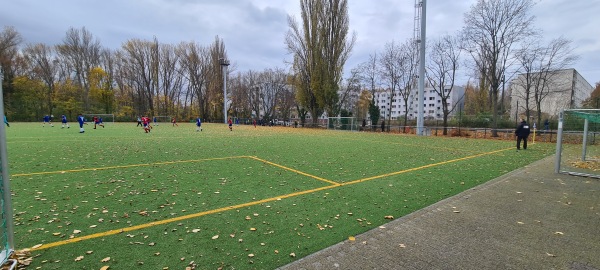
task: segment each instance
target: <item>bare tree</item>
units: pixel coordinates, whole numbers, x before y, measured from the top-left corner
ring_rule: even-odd
[[[17,47],[22,41],[22,36],[12,27],[6,25],[0,33],[0,71],[4,76],[4,80],[2,81],[3,95],[6,106],[10,108],[10,100],[8,97],[14,92],[14,88],[12,82],[18,67],[15,62],[18,57],[18,52]]]
[[[31,68],[30,73],[35,78],[42,80],[46,84],[45,100],[47,113],[51,114],[54,107],[53,101],[55,88],[55,84],[57,80],[58,67],[58,61],[55,56],[53,48],[41,43],[36,44],[29,44],[24,48],[23,53],[25,58],[29,64],[30,68]]]
[[[518,58],[524,72],[515,81],[516,86],[520,87],[523,91],[516,91],[517,98],[523,99],[526,113],[527,121],[530,120],[531,109],[530,107],[532,102],[536,110],[536,119],[538,126],[541,124],[542,112],[541,105],[544,100],[549,94],[567,91],[556,86],[555,76],[558,76],[559,71],[572,65],[578,58],[573,52],[571,45],[572,41],[561,37],[551,40],[548,45],[542,45],[534,42],[518,51]]]
[[[483,69],[482,75],[489,84],[493,115],[492,118],[492,136],[497,136],[498,102],[498,96],[500,84],[506,70],[513,51],[513,45],[534,33],[532,26],[534,17],[529,15],[533,5],[533,0],[478,0],[465,15],[465,25],[463,29],[467,43],[467,47],[473,56],[477,57],[476,62],[479,62],[478,68]]]
[[[157,63],[153,61],[153,56],[155,43],[136,39],[126,41],[122,46],[125,58],[121,60],[126,63],[128,83],[131,86],[135,93],[135,102],[138,115],[154,115],[154,99],[157,85],[155,69],[152,65]]]
[[[413,109],[411,97],[415,93],[416,85],[416,78],[418,77],[419,57],[419,47],[417,42],[413,39],[409,39],[401,46],[401,66],[402,72],[399,78],[399,86],[398,93],[403,102],[404,109],[404,128],[405,133],[407,129],[408,113]]]
[[[459,102],[459,100],[455,100],[455,104],[449,104],[448,101],[450,99],[455,82],[457,70],[459,69],[460,52],[461,52],[459,41],[455,36],[446,35],[432,42],[431,51],[429,55],[429,60],[426,66],[427,70],[427,74],[426,75],[429,83],[440,98],[443,115],[443,134],[447,136],[448,116],[454,109]]]
[[[79,85],[83,91],[81,99],[83,101],[85,110],[89,110],[89,83],[88,79],[89,73],[93,67],[99,66],[101,46],[99,41],[93,37],[92,33],[84,27],[80,30],[71,27],[67,32],[62,44],[56,46],[58,52],[62,58],[62,61],[66,61],[74,74],[74,79]]]
[[[380,59],[380,76],[386,87],[389,91],[388,98],[388,103],[384,103],[385,108],[384,122],[387,115],[388,126],[390,125],[393,101],[397,96],[396,90],[399,88],[400,78],[403,74],[403,56],[401,52],[401,47],[393,41],[390,43],[386,43],[385,47]]]
[[[259,96],[261,103],[261,107],[264,114],[264,119],[268,121],[274,118],[276,112],[277,106],[277,102],[281,100],[281,95],[286,91],[287,85],[287,74],[281,69],[267,69],[258,75],[259,81],[258,85],[259,92]]]

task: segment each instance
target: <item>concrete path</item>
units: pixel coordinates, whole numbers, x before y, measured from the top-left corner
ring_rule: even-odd
[[[554,157],[549,157],[423,209],[357,236],[355,241],[345,241],[280,268],[284,270],[301,269],[545,269],[600,270],[600,180],[553,173]]]

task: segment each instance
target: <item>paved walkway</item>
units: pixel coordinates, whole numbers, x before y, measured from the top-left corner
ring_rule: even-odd
[[[423,209],[357,236],[355,241],[345,241],[280,268],[285,270],[298,269],[547,269],[600,270],[600,180],[553,173],[554,157],[549,157]]]

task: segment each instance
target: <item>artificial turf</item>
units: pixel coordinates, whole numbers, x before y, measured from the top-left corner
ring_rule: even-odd
[[[7,132],[12,198],[15,220],[16,249],[35,247],[32,269],[97,269],[107,265],[112,269],[184,269],[192,263],[199,269],[273,269],[388,222],[390,216],[397,218],[454,195],[553,153],[553,145],[540,143],[530,146],[527,151],[515,152],[513,142],[459,138],[425,137],[382,133],[333,131],[301,128],[237,126],[230,132],[225,124],[204,124],[203,132],[197,132],[192,124],[182,123],[177,127],[162,125],[147,133],[133,123],[107,124],[106,128],[89,129],[81,135],[76,128],[44,127],[37,123],[12,123]]]

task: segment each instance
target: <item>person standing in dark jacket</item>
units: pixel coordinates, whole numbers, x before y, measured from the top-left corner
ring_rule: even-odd
[[[521,140],[523,140],[523,149],[527,150],[527,139],[530,133],[530,128],[527,122],[523,119],[520,120],[522,120],[520,124],[517,128],[515,132],[515,136],[517,136],[517,150],[520,150]]]

